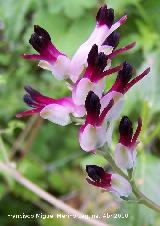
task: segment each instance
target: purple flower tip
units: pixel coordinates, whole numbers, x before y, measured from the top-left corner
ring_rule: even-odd
[[[96,165],[86,165],[86,171],[88,175],[93,181],[100,182],[105,173],[104,169],[103,168]]]
[[[34,25],[34,33],[32,34],[30,39],[29,42],[36,51],[40,52],[44,49],[45,49],[48,44],[51,40],[51,38],[47,31],[39,26],[38,25]]]
[[[97,60],[98,52],[98,46],[95,44],[94,44],[91,49],[88,55],[87,61],[89,66],[94,66],[95,64],[96,58]]]
[[[107,9],[107,5],[103,5],[105,6],[102,6],[99,10],[97,14],[96,19],[100,27],[101,26],[105,24],[110,28],[112,25],[114,21],[114,9],[110,8],[111,9]]]
[[[108,57],[102,52],[101,51],[98,55],[96,64],[95,65],[95,73],[99,74],[102,73],[105,68],[107,64],[107,61]]]
[[[88,55],[88,60],[87,58],[88,65],[89,67],[93,67],[91,68],[93,69],[95,74],[99,74],[102,73],[105,68],[106,67],[108,58],[107,55],[106,55],[102,52],[101,51],[98,55],[98,46],[95,44],[94,44],[91,49]]]
[[[36,96],[40,96],[41,94],[41,93],[31,87],[32,86],[27,85],[25,86],[24,87],[25,91],[30,94],[30,95],[32,98]]]
[[[130,64],[125,61],[123,64],[123,66],[122,70],[119,71],[117,78],[117,80],[120,80],[123,84],[127,84],[130,80],[132,77],[133,68]]]
[[[23,98],[23,101],[29,106],[34,108],[35,107],[34,102],[29,94],[25,94]]]
[[[88,115],[93,115],[91,116],[95,115],[97,117],[99,116],[101,107],[100,100],[98,96],[92,91],[90,91],[87,96],[85,102],[85,107]]]
[[[120,122],[119,129],[120,139],[120,143],[125,144],[123,145],[128,146],[131,142],[132,137],[133,133],[133,127],[132,123],[128,117],[127,116],[123,116]]]
[[[110,34],[112,35],[109,35],[102,45],[108,45],[114,47],[112,48],[116,48],[118,46],[120,38],[120,33],[115,31]]]

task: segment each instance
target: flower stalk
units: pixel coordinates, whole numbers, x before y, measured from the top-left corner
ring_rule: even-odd
[[[108,162],[112,168],[112,170],[120,175],[126,179],[130,184],[132,188],[132,192],[133,192],[137,199],[138,203],[142,204],[150,208],[151,209],[155,210],[156,212],[160,213],[160,206],[151,200],[140,191],[137,186],[135,182],[134,178],[130,178],[129,175],[125,174],[116,164],[111,154],[107,151],[105,145],[102,149],[101,154]]]

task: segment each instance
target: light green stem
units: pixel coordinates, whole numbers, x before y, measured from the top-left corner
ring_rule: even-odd
[[[151,200],[146,197],[137,187],[135,182],[132,177],[131,180],[128,175],[123,172],[116,164],[110,153],[107,151],[102,150],[102,152],[100,153],[102,153],[104,157],[108,162],[111,166],[113,170],[113,171],[117,173],[123,177],[131,184],[132,188],[132,190],[134,194],[137,198],[140,201],[138,202],[154,210],[159,213],[160,213],[160,206]]]

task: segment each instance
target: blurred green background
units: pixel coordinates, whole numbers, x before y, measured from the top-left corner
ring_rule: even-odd
[[[39,68],[36,62],[27,61],[21,58],[21,54],[34,52],[29,45],[28,41],[33,30],[33,25],[37,24],[43,27],[50,33],[53,43],[61,50],[71,56],[81,43],[85,41],[95,25],[95,15],[100,5],[106,2],[109,7],[113,7],[117,18],[126,13],[128,14],[128,21],[119,29],[121,36],[121,41],[119,46],[123,46],[133,41],[137,42],[136,48],[114,59],[113,65],[127,60],[136,67],[136,74],[151,65],[151,74],[132,89],[126,96],[126,101],[123,114],[128,115],[135,122],[140,114],[143,120],[143,129],[140,137],[142,142],[138,147],[138,156],[136,172],[137,182],[141,190],[152,199],[160,203],[160,121],[160,25],[159,21],[160,9],[160,0],[108,0],[104,1],[86,0],[0,0],[0,100],[0,132],[9,157],[17,166],[18,170],[35,183],[63,201],[87,214],[119,213],[123,214],[128,213],[129,217],[125,219],[110,219],[106,221],[115,226],[160,226],[160,216],[151,210],[142,206],[121,201],[116,201],[109,193],[103,193],[99,190],[87,184],[85,180],[86,174],[84,169],[86,164],[98,164],[108,168],[108,164],[103,158],[85,153],[80,150],[77,137],[79,128],[72,125],[61,127],[42,120],[38,117],[30,117],[20,120],[15,118],[15,114],[27,108],[21,99],[24,93],[23,86],[28,84],[47,95],[57,98],[70,94],[63,82],[56,81],[50,73]],[[8,177],[0,174],[0,226],[48,226],[52,225],[61,226],[83,225],[71,219],[45,219],[29,220],[11,219],[6,215],[10,214],[61,213],[52,208],[35,195]],[[113,150],[117,140],[117,122],[115,126]],[[107,83],[108,88],[114,80],[115,75]]]

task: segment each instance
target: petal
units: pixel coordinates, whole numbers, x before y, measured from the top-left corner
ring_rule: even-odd
[[[87,58],[90,51],[93,45],[96,44],[98,45],[99,51],[103,48],[101,46],[104,41],[106,37],[106,33],[109,29],[108,30],[107,26],[101,26],[99,27],[95,27],[95,28],[90,36],[87,41],[82,44],[78,49],[74,55],[71,60],[70,75],[71,80],[74,82],[76,82],[78,79],[81,73],[84,68],[84,66],[87,66]]]
[[[106,134],[106,130],[104,126],[98,127],[93,127],[93,126],[89,124],[86,126],[82,129],[80,129],[80,133],[79,140],[81,148],[85,151],[90,152],[97,149],[98,148],[102,147],[106,141],[107,137]]]
[[[110,59],[111,59],[117,55],[129,50],[133,48],[133,46],[134,48],[136,43],[134,42],[132,43],[130,43],[130,44],[123,47],[117,50],[116,50],[113,52],[108,56],[109,58]]]
[[[108,145],[111,146],[112,142],[112,136],[113,130],[113,126],[110,122],[110,125],[108,126],[106,134],[107,140]]]
[[[122,24],[124,24],[127,19],[127,15],[125,15],[121,17],[117,22],[113,24],[108,33],[108,36],[106,38],[114,31],[119,28]]]
[[[87,78],[82,78],[75,86],[74,88],[73,86],[72,96],[74,103],[78,105],[84,105],[85,103],[85,101],[89,91],[91,91],[93,88],[93,83]]]
[[[117,196],[124,197],[128,197],[132,191],[132,188],[130,184],[126,179],[121,176],[117,174],[112,174],[111,184],[112,192],[116,194]]]
[[[132,146],[136,145],[137,141],[138,138],[141,131],[142,125],[142,119],[140,118],[139,117],[138,122],[137,128],[132,139],[131,146]]]
[[[115,119],[119,118],[120,113],[121,113],[124,102],[124,98],[123,94],[120,93],[115,91],[111,91],[113,92],[110,92],[105,95],[101,98],[101,110],[102,110],[108,105],[112,98],[114,100],[114,104],[110,111],[108,113],[106,117],[106,120],[110,121],[117,120]]]
[[[19,113],[16,114],[16,117],[19,118],[23,117],[37,113],[39,113],[41,110],[41,108],[37,108],[35,109],[27,110],[23,112]]]
[[[37,54],[24,54],[21,56],[25,59],[32,60],[46,60],[48,59],[44,56]]]
[[[67,57],[63,55],[60,55],[57,59],[56,63],[53,65],[51,69],[53,74],[56,78],[58,80],[62,80],[67,78],[69,74],[70,64],[70,59]]]
[[[86,178],[87,182],[90,184],[103,189],[104,190],[111,191],[111,186],[104,183],[99,182],[91,180],[92,179]]]
[[[86,111],[86,110],[84,105],[75,105],[74,107],[74,111],[72,112],[73,116],[78,117],[83,117],[85,115]]]
[[[87,64],[87,60],[88,54],[91,49],[92,45],[91,46],[86,43],[85,43],[81,45],[75,54],[72,58],[71,60],[70,71],[70,79],[75,83],[78,79],[80,75],[83,70],[85,65]]]
[[[50,68],[51,66],[49,62],[48,64],[48,62],[44,60],[40,60],[39,64],[37,65],[40,67],[46,70],[51,70]]]
[[[128,148],[125,146],[119,143],[118,143],[115,150],[115,161],[117,165],[121,168],[125,169],[129,169],[133,168],[135,164],[136,152],[133,148],[133,150]]]
[[[96,83],[93,84],[93,88],[92,90],[100,99],[102,97],[102,93],[103,93],[105,87],[106,81],[105,79],[102,79],[100,80]]]
[[[59,125],[63,126],[67,125],[71,122],[68,110],[65,107],[61,105],[55,104],[51,104],[49,105],[48,105],[41,110],[40,115],[42,118],[47,119],[52,122]]]
[[[73,82],[76,82],[78,79],[84,67],[87,63],[87,60],[88,54],[94,44],[97,44],[99,49],[99,51],[103,48],[101,47],[106,38],[114,31],[120,26],[124,23],[127,18],[127,16],[125,15],[118,21],[114,24],[112,25],[110,29],[105,25],[101,26],[96,26],[95,28],[86,42],[83,43],[76,52],[73,57],[71,61],[71,66],[70,77]]]
[[[103,45],[99,47],[99,52],[103,52],[107,55],[111,54],[113,50],[113,47],[111,46],[105,45]]]
[[[67,78],[69,73],[70,63],[70,59],[67,57],[63,55],[59,55],[56,61],[53,63],[52,64],[46,61],[40,61],[38,65],[39,66],[44,69],[50,70],[57,80],[62,80]]]
[[[82,117],[84,116],[86,111],[84,105],[78,105],[74,104],[73,99],[70,97],[63,97],[65,98],[61,98],[57,100],[56,99],[56,103],[65,107],[68,112],[73,114],[76,117]]]

